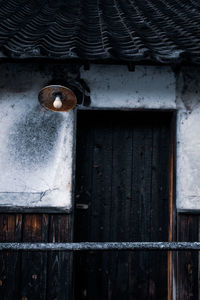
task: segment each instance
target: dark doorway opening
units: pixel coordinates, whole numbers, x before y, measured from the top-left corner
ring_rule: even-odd
[[[100,111],[78,111],[77,122],[77,142],[74,235],[74,241],[80,242],[137,241],[168,241],[172,231],[170,193],[170,152],[172,112],[128,111]],[[78,253],[74,254],[74,288],[75,300],[86,299],[90,300],[155,299],[170,299],[169,292],[169,269],[171,269],[168,253],[155,251],[91,252]]]

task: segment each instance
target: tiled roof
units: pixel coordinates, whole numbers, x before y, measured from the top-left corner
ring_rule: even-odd
[[[40,57],[61,58],[65,59],[76,58],[87,60],[102,60],[111,59],[125,61],[144,61],[168,63],[186,61],[200,63],[200,0],[194,0],[48,0],[0,0],[0,51],[6,56],[23,58],[28,57]]]

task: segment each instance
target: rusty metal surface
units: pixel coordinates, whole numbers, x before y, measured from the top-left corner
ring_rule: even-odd
[[[77,100],[75,94],[69,88],[59,85],[51,85],[43,88],[39,93],[38,98],[40,103],[46,108],[53,111],[60,111],[65,112],[71,110],[76,106],[77,102]],[[60,108],[55,108],[53,105],[55,98],[59,95],[62,101],[62,107]]]
[[[119,251],[128,250],[159,250],[166,251],[170,250],[175,251],[196,250],[200,251],[200,242],[104,242],[106,243],[100,242],[81,242],[79,243],[0,243],[0,251],[5,250],[9,250],[32,251],[56,251],[60,250],[65,251],[104,251],[115,250]]]

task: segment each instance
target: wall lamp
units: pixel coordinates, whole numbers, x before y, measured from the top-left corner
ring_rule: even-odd
[[[64,112],[72,110],[76,105],[77,103],[77,99],[75,95],[72,90],[64,86],[60,85],[50,85],[41,89],[38,95],[38,98],[41,105],[50,110],[55,111],[59,111]]]

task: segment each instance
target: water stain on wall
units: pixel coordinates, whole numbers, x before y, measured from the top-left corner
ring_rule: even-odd
[[[38,165],[40,166],[46,164],[50,160],[51,156],[56,150],[56,142],[59,136],[59,129],[61,126],[64,119],[62,114],[49,111],[45,111],[41,112],[40,106],[36,106],[35,108],[26,114],[24,116],[21,120],[15,123],[9,135],[9,142],[8,149],[10,149],[11,157],[14,162],[19,164],[23,167],[35,167]]]

